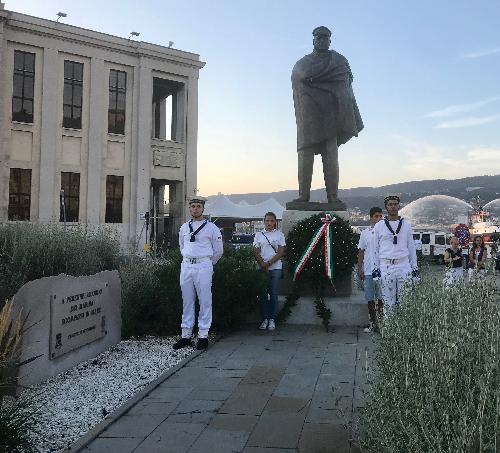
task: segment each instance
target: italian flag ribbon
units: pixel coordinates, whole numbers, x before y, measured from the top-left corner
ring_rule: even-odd
[[[324,218],[322,218],[323,225],[317,230],[295,267],[293,280],[296,282],[317,245],[323,237],[324,243],[325,276],[329,278],[331,282],[333,278],[332,244],[332,223],[338,219],[330,214],[326,213]]]

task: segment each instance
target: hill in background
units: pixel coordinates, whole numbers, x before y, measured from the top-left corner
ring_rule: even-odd
[[[383,197],[390,193],[400,193],[402,204],[406,204],[421,197],[434,194],[440,194],[452,196],[468,201],[475,197],[479,196],[485,203],[500,197],[500,175],[488,176],[477,176],[451,180],[443,179],[405,182],[377,187],[361,187],[339,190],[339,198],[344,201],[349,209],[358,209],[365,211],[376,205],[383,207]],[[283,190],[285,191],[262,193],[232,194],[226,196],[232,201],[236,203],[244,200],[250,204],[255,204],[266,200],[273,196],[280,204],[284,205],[298,196],[298,190]],[[324,189],[311,190],[311,201],[326,201],[326,193]]]

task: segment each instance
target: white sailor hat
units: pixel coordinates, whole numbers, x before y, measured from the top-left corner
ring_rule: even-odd
[[[206,198],[199,196],[194,196],[188,199],[188,204],[196,203],[200,203],[204,206],[207,200],[206,199]]]
[[[390,201],[392,200],[396,200],[399,204],[400,200],[400,199],[399,195],[395,194],[388,194],[384,199],[384,204],[386,204]]]

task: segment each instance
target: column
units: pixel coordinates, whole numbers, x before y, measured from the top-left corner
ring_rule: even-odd
[[[101,216],[101,212],[105,210],[105,186],[106,176],[103,172],[103,149],[107,144],[107,128],[108,74],[105,68],[104,61],[97,58],[92,58],[90,70],[89,123],[87,190],[87,222],[96,225],[103,223],[105,219]]]
[[[11,71],[3,70],[0,74],[0,221],[6,221],[8,216],[9,188],[9,169],[7,163],[7,139],[10,134],[8,118],[11,107],[11,103],[7,97],[7,77],[12,77]],[[4,29],[6,13],[3,11],[4,4],[0,1],[0,68],[9,68],[6,62],[6,41],[4,41]]]
[[[197,143],[198,121],[198,73],[194,76],[190,76],[188,80],[187,93],[187,108],[185,109],[186,127],[183,128],[186,132],[186,146],[185,179],[185,185],[184,202],[190,197],[197,194]]]
[[[152,72],[150,68],[146,67],[143,59],[141,59],[138,71],[138,100],[136,110],[137,134],[136,133],[137,140],[135,148],[136,158],[136,172],[135,176],[136,182],[135,186],[136,190],[136,210],[135,214],[137,223],[135,232],[138,240],[144,222],[140,220],[140,215],[148,212],[150,208],[150,197],[152,154],[151,144],[152,132],[152,97],[153,83]],[[146,241],[144,230],[138,244],[139,250],[141,250]],[[131,211],[131,224],[132,222],[134,213]]]
[[[57,102],[61,98],[57,90],[61,86],[58,82],[59,73],[58,69],[59,67],[58,54],[57,50],[45,47],[43,60],[42,83],[41,133],[40,164],[39,216],[40,222],[49,222],[55,219],[58,220],[59,213],[54,210],[55,205],[54,198],[59,196],[59,191],[55,188],[56,172],[56,158],[57,134],[61,134],[60,119],[57,114],[58,110]]]

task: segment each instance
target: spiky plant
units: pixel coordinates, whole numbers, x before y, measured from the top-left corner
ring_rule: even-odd
[[[14,322],[11,317],[11,301],[7,301],[0,311],[0,405],[1,405],[3,397],[7,392],[11,392],[16,380],[16,369],[20,366],[21,348],[21,339],[24,326],[27,318],[23,318],[22,312]]]
[[[33,410],[25,403],[14,400],[5,404],[4,399],[7,394],[15,394],[17,383],[17,368],[35,359],[34,357],[21,362],[22,335],[25,328],[27,317],[23,317],[22,310],[14,321],[11,314],[12,303],[8,300],[0,311],[0,451],[11,452],[28,452],[35,451],[31,438],[30,432],[34,425],[33,420]]]
[[[385,321],[383,335],[378,342],[374,370],[369,388],[363,422],[364,435],[362,443],[364,450],[373,453],[422,453],[426,452],[447,453],[483,453],[500,451],[500,312],[499,293],[494,281],[463,282],[447,288],[440,280],[429,278],[407,294],[402,303]]]

